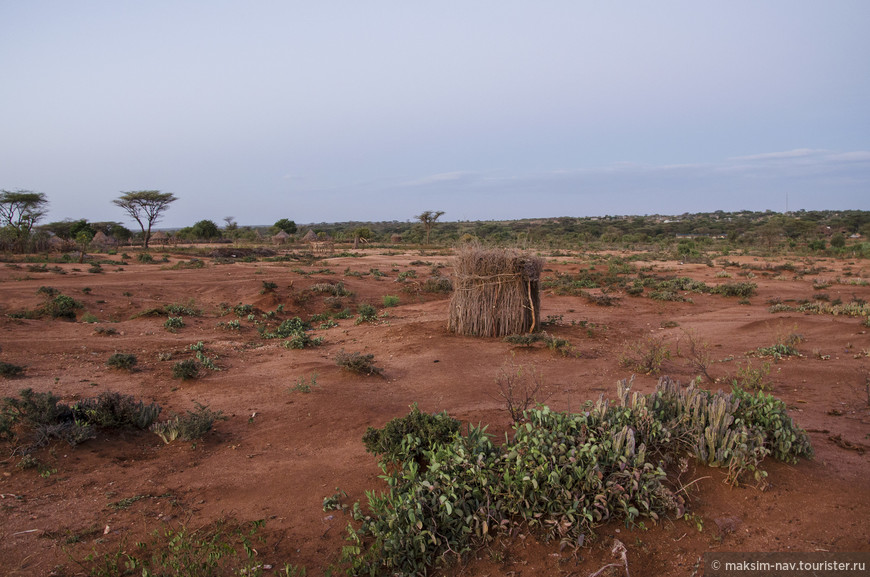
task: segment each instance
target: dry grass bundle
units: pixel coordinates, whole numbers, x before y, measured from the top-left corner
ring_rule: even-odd
[[[474,245],[465,245],[457,249],[454,266],[454,291],[450,304],[448,329],[459,334],[492,337],[500,337],[538,330],[540,306],[539,284],[544,260],[516,249],[496,248],[484,248]]]

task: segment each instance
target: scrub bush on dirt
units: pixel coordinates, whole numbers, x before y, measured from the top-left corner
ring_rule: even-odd
[[[350,575],[380,574],[415,575],[448,566],[522,523],[547,540],[559,540],[564,547],[578,548],[594,536],[597,525],[619,518],[629,525],[685,515],[687,504],[667,476],[664,463],[688,455],[705,464],[728,469],[726,481],[736,483],[751,473],[761,483],[766,473],[758,466],[767,455],[790,463],[813,455],[807,434],[793,423],[782,402],[770,396],[739,391],[711,393],[691,385],[685,388],[665,377],[650,395],[633,392],[628,381],[618,383],[615,403],[601,398],[584,413],[555,412],[545,406],[525,412],[524,421],[513,424],[514,437],[496,447],[483,428],[469,426],[465,436],[448,427],[436,435],[428,435],[429,425],[453,423],[447,415],[424,416],[415,405],[405,419],[393,419],[383,430],[369,429],[364,438],[367,449],[382,456],[380,463],[388,489],[382,493],[368,492],[368,513],[356,502],[351,510],[358,526],[348,525],[348,545],[342,549],[342,562]]]

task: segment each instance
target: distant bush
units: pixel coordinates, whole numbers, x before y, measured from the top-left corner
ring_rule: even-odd
[[[170,316],[164,323],[164,327],[168,330],[173,331],[179,328],[183,328],[185,325],[183,317],[174,317]]]
[[[103,392],[95,398],[91,398],[80,401],[72,406],[73,415],[77,420],[86,422],[92,425],[104,428],[124,428],[147,429],[157,418],[161,410],[160,406],[156,403],[148,404],[138,401],[131,395],[127,395],[116,392]]]
[[[422,284],[422,289],[424,292],[437,293],[448,293],[453,291],[453,286],[451,280],[446,277],[430,277]]]
[[[564,355],[569,354],[570,343],[568,340],[556,337],[542,331],[543,332],[530,333],[505,336],[504,341],[513,344],[530,347],[537,343],[543,343],[550,351],[557,351]]]
[[[151,425],[150,430],[156,434],[167,444],[177,439],[185,441],[193,441],[201,438],[210,431],[217,420],[226,420],[221,411],[212,411],[206,406],[196,403],[196,411],[189,411],[184,415],[176,415],[167,421]]]
[[[750,282],[740,282],[738,283],[725,283],[716,287],[711,290],[712,293],[719,294],[728,297],[735,297],[748,298],[755,295],[757,291],[757,284]]]
[[[199,375],[199,367],[197,362],[191,358],[187,360],[181,361],[175,363],[172,370],[174,378],[185,380],[196,379]]]
[[[383,307],[394,307],[398,305],[400,300],[398,296],[388,295],[383,295]]]
[[[358,307],[358,314],[356,324],[360,324],[366,322],[375,322],[377,319],[377,312],[376,308],[372,305],[367,303],[361,303]]]
[[[336,364],[343,369],[359,374],[369,375],[382,373],[382,369],[374,365],[374,354],[363,354],[360,352],[347,353],[342,349],[336,356]]]
[[[54,319],[76,320],[76,311],[83,308],[83,304],[71,297],[62,294],[58,294],[42,306],[42,311]]]
[[[7,378],[13,378],[21,376],[24,374],[25,368],[21,366],[5,362],[0,362],[0,376]]]
[[[116,353],[111,355],[107,361],[107,366],[118,369],[126,370],[130,371],[134,368],[138,361],[136,355],[129,353]]]

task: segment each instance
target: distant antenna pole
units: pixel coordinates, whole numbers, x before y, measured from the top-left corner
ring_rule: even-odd
[[[786,199],[785,214],[788,214],[789,210],[788,209],[788,204],[789,196],[787,191],[786,194]]]

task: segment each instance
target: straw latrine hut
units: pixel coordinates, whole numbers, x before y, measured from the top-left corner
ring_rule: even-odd
[[[450,302],[448,329],[459,334],[492,337],[498,337],[535,331],[539,327],[540,303],[539,286],[544,260],[515,249],[483,248],[473,245],[467,245],[458,249],[454,269],[454,292]]]

